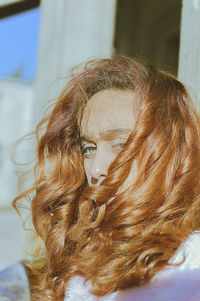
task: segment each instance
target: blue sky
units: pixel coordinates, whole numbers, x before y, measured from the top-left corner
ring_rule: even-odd
[[[23,13],[0,20],[0,78],[17,76],[24,80],[31,81],[34,79],[36,71],[39,39],[40,14],[41,14],[40,8],[36,8]]]

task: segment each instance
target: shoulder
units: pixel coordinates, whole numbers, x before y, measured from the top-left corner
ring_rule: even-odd
[[[173,265],[168,266],[160,272],[148,283],[142,286],[118,291],[110,295],[102,297],[98,299],[90,293],[91,283],[84,283],[84,279],[81,277],[73,277],[69,282],[65,301],[85,300],[90,301],[102,300],[103,301],[130,301],[134,300],[147,301],[167,301],[171,300],[194,301],[200,300],[200,232],[196,231],[191,235],[188,238],[180,247],[173,258],[169,261],[175,265]],[[185,261],[181,264],[177,266],[176,264],[181,262],[185,257]]]
[[[28,277],[27,277],[25,269],[22,263],[17,263],[0,272],[0,294],[0,300],[5,300],[1,298],[2,297],[6,298],[4,299],[7,301],[15,301],[19,300],[22,301],[26,301],[30,300],[30,294]]]
[[[65,301],[75,301],[79,300],[86,301],[95,301],[99,300],[104,301],[113,301],[117,300],[114,298],[117,296],[118,292],[115,292],[109,295],[102,297],[98,297],[94,296],[91,292],[92,286],[90,281],[85,281],[83,277],[81,276],[74,276],[69,280],[68,287],[67,286]]]
[[[157,301],[180,300],[184,301],[186,300],[195,301],[200,300],[200,231],[196,231],[190,235],[186,241],[180,246],[178,250],[174,256],[170,261],[173,265],[168,266],[163,270],[156,275],[150,282],[144,285],[137,288],[132,288],[119,292],[118,297],[116,301],[126,300],[127,301],[135,300],[146,301]],[[175,264],[182,263],[179,265]]]

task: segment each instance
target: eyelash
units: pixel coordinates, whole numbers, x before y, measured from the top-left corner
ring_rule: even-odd
[[[116,144],[113,144],[112,147],[117,150],[122,150],[122,149],[124,145],[124,143],[120,143]]]
[[[90,155],[92,155],[95,150],[96,152],[96,146],[91,146],[83,145],[81,148],[81,152],[84,157],[90,157]],[[115,144],[111,145],[111,146],[114,150],[115,151],[121,151],[123,149],[124,143],[119,143]]]
[[[87,153],[88,151],[92,149],[95,150],[96,150],[96,147],[94,146],[88,146],[84,145],[86,146],[82,146],[81,151],[82,155],[86,157],[90,156],[92,153],[88,154]]]

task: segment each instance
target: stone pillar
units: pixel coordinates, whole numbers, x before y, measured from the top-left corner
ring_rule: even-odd
[[[35,112],[34,121],[40,120],[42,113],[47,105],[47,101],[57,97],[60,91],[66,82],[66,75],[68,75],[72,67],[89,59],[99,57],[110,57],[112,53],[115,22],[115,14],[116,0],[61,0],[57,1],[53,0],[42,0],[41,6],[42,10],[41,30],[38,66],[38,71],[36,80],[35,95]]]
[[[180,80],[187,86],[192,94],[193,100],[199,108],[200,99],[199,94],[200,96],[200,0],[183,0],[182,14],[181,29],[180,52],[179,59],[179,67],[178,76]]]

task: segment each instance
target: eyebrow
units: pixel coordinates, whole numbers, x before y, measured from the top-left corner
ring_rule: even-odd
[[[114,129],[109,129],[100,134],[100,136],[95,138],[84,135],[80,137],[81,141],[86,141],[90,142],[102,140],[109,140],[115,138],[119,135],[121,134],[130,133],[131,131],[131,129],[129,128],[116,128]]]

